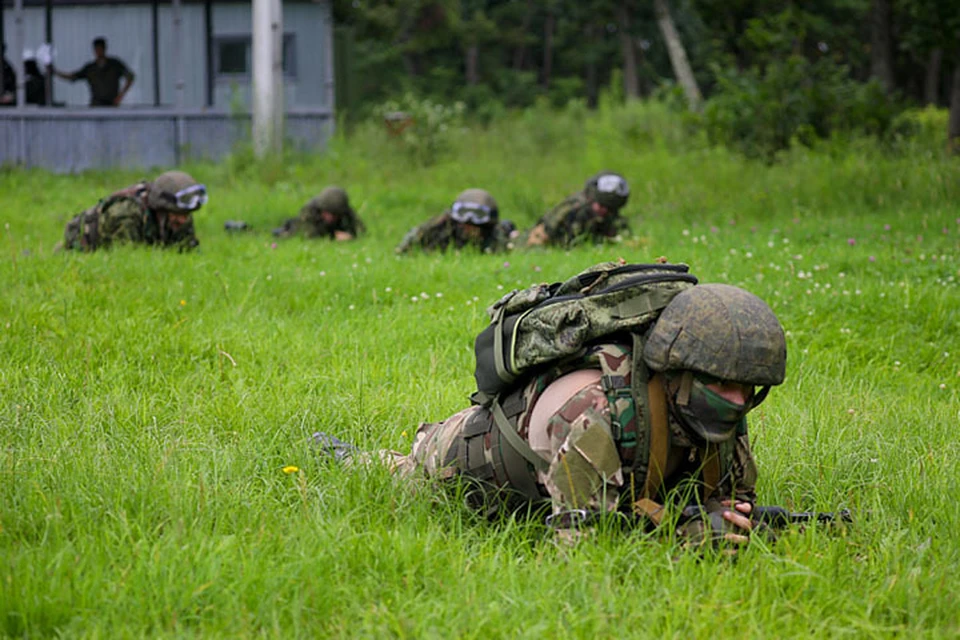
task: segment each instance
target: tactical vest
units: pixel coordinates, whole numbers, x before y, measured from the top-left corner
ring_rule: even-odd
[[[665,470],[672,438],[667,411],[666,395],[659,375],[650,376],[642,358],[633,358],[631,353],[642,353],[642,338],[635,334],[632,347],[617,343],[595,345],[581,358],[557,365],[533,379],[532,395],[528,395],[528,385],[524,384],[494,398],[477,398],[490,412],[481,412],[466,424],[457,445],[457,466],[469,477],[479,481],[487,490],[492,489],[509,503],[542,501],[550,497],[537,478],[537,471],[547,471],[550,464],[531,449],[525,437],[531,411],[542,393],[554,380],[576,369],[591,368],[602,370],[601,385],[607,397],[610,410],[611,430],[621,461],[626,487],[634,487],[631,497],[633,509],[659,524]],[[711,497],[732,468],[735,442],[731,440],[720,445],[710,445],[698,451],[703,489],[700,499],[705,501]],[[492,465],[484,455],[484,449],[492,451]]]

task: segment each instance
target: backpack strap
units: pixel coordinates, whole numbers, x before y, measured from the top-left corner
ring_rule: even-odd
[[[489,407],[492,413],[496,427],[509,445],[538,471],[546,472],[549,468],[549,463],[534,452],[527,442],[518,434],[515,427],[511,424],[502,407],[498,398],[494,398]]]
[[[659,375],[654,375],[647,383],[647,389],[649,437],[647,449],[647,468],[641,497],[651,499],[655,498],[663,482],[670,442],[670,437],[667,413],[666,399],[661,380]]]
[[[704,487],[703,494],[703,499],[704,503],[714,497],[721,480],[721,453],[717,445],[713,443],[708,443],[706,449],[701,450],[700,454],[702,457],[702,475]]]

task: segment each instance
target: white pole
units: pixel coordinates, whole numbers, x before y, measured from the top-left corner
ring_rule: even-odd
[[[277,154],[282,153],[284,139],[285,101],[283,59],[284,46],[283,15],[282,0],[271,0],[271,7],[272,20],[271,25],[273,87],[274,110],[273,127],[273,149]]]
[[[281,20],[280,0],[252,0],[252,69],[253,73],[252,100],[252,133],[255,156],[260,158],[280,150],[281,137],[277,136],[277,119],[282,117],[282,53],[282,48],[275,45],[278,39],[282,43],[282,30],[278,20]]]
[[[185,126],[183,114],[184,104],[184,94],[185,86],[183,68],[182,43],[182,21],[181,0],[172,0],[173,38],[172,47],[173,45],[172,57],[174,77],[175,99],[175,124],[176,130],[175,161],[178,165],[182,161],[181,150],[186,143],[185,136]]]

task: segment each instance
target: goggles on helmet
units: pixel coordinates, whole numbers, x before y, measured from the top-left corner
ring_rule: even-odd
[[[597,191],[601,193],[609,193],[614,194],[620,197],[628,197],[630,192],[627,182],[619,176],[611,174],[607,174],[599,177],[597,180]]]
[[[491,223],[493,216],[493,210],[489,207],[485,205],[477,203],[456,201],[453,205],[451,211],[451,218],[458,223],[465,223],[477,225],[485,225]]]
[[[208,198],[205,185],[201,184],[197,184],[179,191],[174,196],[174,202],[177,208],[182,210],[189,211],[195,210],[207,202]]]

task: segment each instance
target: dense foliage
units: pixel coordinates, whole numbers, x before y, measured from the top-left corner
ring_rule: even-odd
[[[710,139],[727,142],[751,155],[770,158],[793,143],[866,132],[886,137],[897,113],[905,104],[949,105],[952,86],[956,88],[954,136],[960,136],[960,52],[960,15],[953,0],[817,0],[810,2],[769,3],[758,0],[623,0],[339,0],[335,5],[341,36],[356,42],[342,62],[341,103],[350,113],[366,115],[384,101],[406,92],[442,104],[463,103],[471,114],[487,120],[507,108],[530,106],[540,99],[559,106],[578,99],[595,108],[605,88],[614,86],[625,99],[665,97],[673,104],[698,106],[700,94],[706,96]],[[679,46],[687,63],[674,57]],[[672,100],[682,90],[689,100]]]

